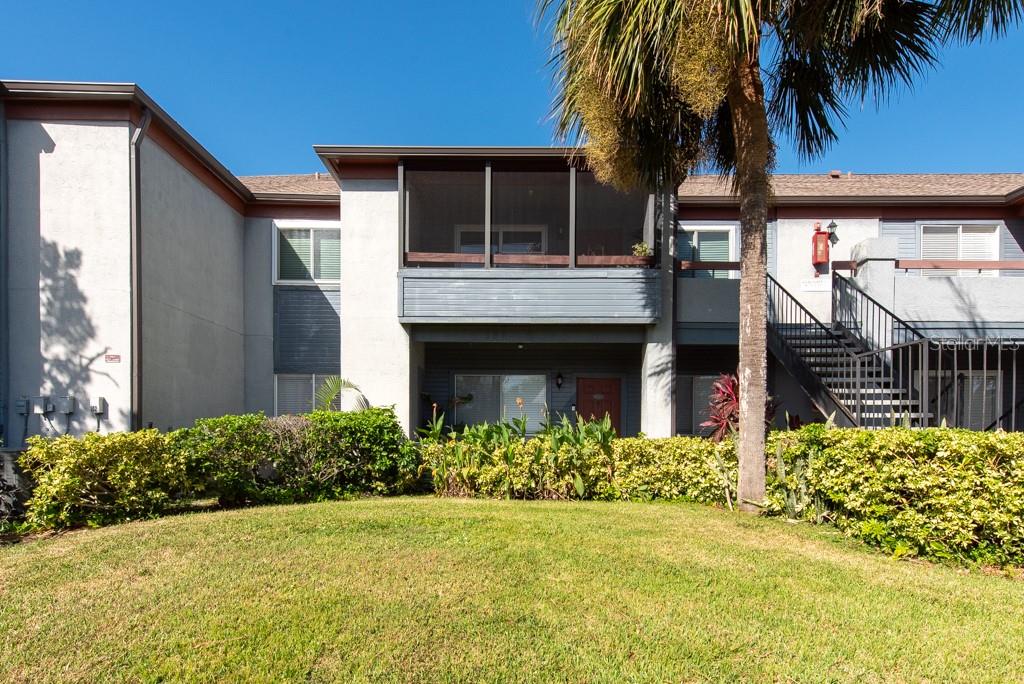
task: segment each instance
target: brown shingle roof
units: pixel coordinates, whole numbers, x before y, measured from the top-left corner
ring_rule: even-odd
[[[304,195],[337,197],[339,193],[338,185],[329,173],[320,173],[285,175],[241,176],[239,180],[255,195]]]
[[[777,199],[814,199],[825,198],[839,200],[849,198],[867,199],[918,198],[989,198],[1004,200],[1012,193],[1024,188],[1024,173],[962,174],[855,174],[841,173],[838,178],[828,174],[781,174],[773,176],[773,188]],[[691,176],[679,187],[679,198],[684,201],[698,202],[702,199],[731,199],[730,180],[714,176]]]

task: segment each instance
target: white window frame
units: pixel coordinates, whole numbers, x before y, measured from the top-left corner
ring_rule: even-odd
[[[739,251],[740,223],[733,221],[678,221],[676,238],[677,242],[681,239],[683,233],[710,232],[725,232],[729,234],[729,261],[740,261]],[[728,279],[737,279],[741,276],[739,270],[730,270],[728,274]],[[678,245],[675,245],[674,254],[678,255]]]
[[[499,388],[503,385],[500,379],[507,377],[540,377],[544,378],[545,394],[545,409],[550,408],[551,396],[551,391],[549,373],[541,371],[492,372],[475,371],[471,372],[456,372],[452,372],[451,379],[452,395],[457,396],[458,388],[457,377],[499,377]],[[453,421],[458,424],[458,407],[456,404],[453,408]],[[499,395],[498,402],[499,409],[504,404],[503,398]],[[498,420],[505,420],[499,414]]]
[[[969,221],[921,221],[918,225],[918,258],[923,260],[925,228],[944,228],[957,227],[957,260],[962,260],[962,250],[963,230],[965,226],[976,227],[992,227],[992,261],[1000,260],[1001,244],[1001,237],[1003,222],[999,221],[973,220]],[[953,274],[943,272],[928,272],[932,269],[922,269],[922,275],[926,277],[999,277],[999,271],[995,269],[949,269],[957,272]]]
[[[338,230],[340,239],[341,220],[274,219],[272,223],[272,283],[276,285],[292,285],[316,287],[322,285],[336,285],[340,283],[340,279],[325,279],[293,280],[281,279],[279,275],[280,242],[282,230],[306,229],[310,231],[310,262],[313,274],[316,274],[314,230]]]

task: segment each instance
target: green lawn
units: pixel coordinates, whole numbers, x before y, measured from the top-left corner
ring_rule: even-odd
[[[891,560],[821,528],[743,517],[698,506],[612,503],[497,502],[405,497],[186,515],[24,542],[0,550],[0,681],[573,681],[1008,681],[1024,679],[1024,582],[993,575]]]

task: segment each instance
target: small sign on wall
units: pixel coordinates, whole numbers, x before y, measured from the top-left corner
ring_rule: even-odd
[[[121,363],[121,354],[105,354],[104,359],[105,363]]]
[[[828,292],[831,288],[831,278],[827,277],[820,277],[818,278],[806,279],[800,281],[800,290],[806,292]]]

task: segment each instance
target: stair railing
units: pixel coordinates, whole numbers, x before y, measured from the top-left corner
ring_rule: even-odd
[[[803,386],[820,410],[827,414],[835,410],[852,425],[859,425],[854,414],[840,396],[854,390],[857,361],[855,352],[846,346],[833,330],[826,326],[776,280],[769,274],[766,281],[768,304],[768,330],[769,342],[775,354]],[[810,358],[832,354],[836,359],[837,376],[825,379],[813,370]]]
[[[878,349],[926,338],[918,329],[901,319],[865,292],[851,280],[833,270],[832,277],[832,322],[846,331],[863,345],[865,349]]]

